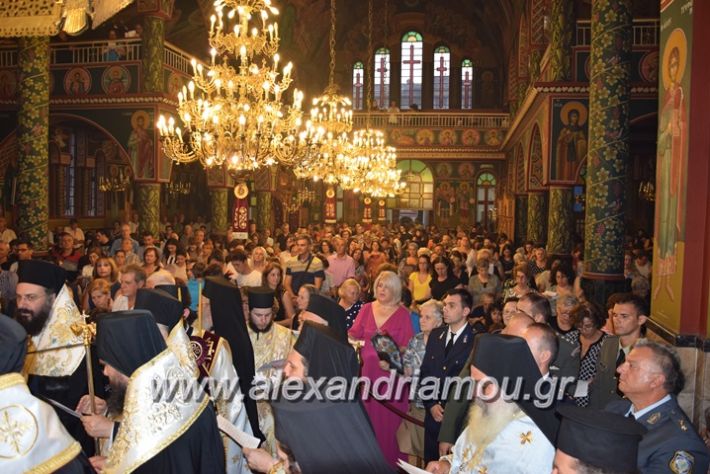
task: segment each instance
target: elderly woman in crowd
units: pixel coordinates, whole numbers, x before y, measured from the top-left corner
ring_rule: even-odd
[[[476,263],[476,274],[471,276],[468,282],[468,288],[472,295],[474,308],[475,307],[481,304],[481,298],[484,293],[489,293],[497,296],[501,290],[501,283],[497,276],[489,273],[489,261],[480,257]]]
[[[402,284],[397,274],[390,271],[384,271],[376,278],[374,286],[375,301],[363,305],[361,310],[349,332],[350,337],[357,340],[364,340],[361,356],[363,361],[362,376],[370,379],[374,387],[377,380],[390,375],[380,367],[380,360],[372,342],[372,337],[378,334],[389,336],[400,349],[406,346],[413,334],[409,311],[401,304]],[[396,432],[401,420],[398,416],[372,397],[368,397],[364,404],[373,426],[379,444],[389,464],[395,467],[397,460],[404,456],[399,449],[396,438]],[[399,398],[395,398],[391,392],[387,398],[385,386],[381,389],[379,395],[392,406],[405,413],[408,405],[405,392]]]
[[[440,326],[443,321],[443,302],[431,299],[419,306],[419,320],[421,331],[410,339],[403,357],[404,375],[410,377],[418,374],[426,351],[427,341],[432,330]],[[408,421],[404,420],[398,429],[397,436],[401,450],[413,456],[424,458],[424,428]],[[422,400],[418,397],[410,405],[408,415],[424,422],[425,410]]]
[[[513,270],[514,285],[508,288],[504,293],[504,301],[511,297],[520,298],[526,294],[534,290],[531,286],[531,276],[529,267],[527,263],[522,263],[515,266]]]

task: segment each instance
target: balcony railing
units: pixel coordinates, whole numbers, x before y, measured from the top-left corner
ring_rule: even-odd
[[[50,65],[78,64],[95,64],[126,61],[142,61],[142,44],[140,39],[123,39],[109,41],[52,43],[50,47]],[[191,57],[188,53],[165,41],[164,56],[164,64],[188,75],[192,75]],[[0,68],[16,67],[18,59],[17,47],[10,45],[0,47]],[[111,54],[110,49],[116,53]]]
[[[633,41],[632,45],[635,47],[642,46],[658,46],[660,20],[656,19],[635,19],[633,22]],[[591,20],[578,20],[576,27],[576,46],[591,46]]]
[[[509,114],[505,113],[476,112],[462,113],[407,112],[392,114],[385,112],[375,112],[370,115],[370,127],[381,129],[389,127],[432,128],[479,129],[508,129],[510,120]],[[353,118],[353,124],[355,128],[361,128],[365,126],[367,121],[367,114],[363,112],[355,112]]]

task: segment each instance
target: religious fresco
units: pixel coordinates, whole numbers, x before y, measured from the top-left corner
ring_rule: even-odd
[[[479,147],[488,149],[500,146],[505,135],[505,131],[497,129],[487,129],[483,130],[471,129],[458,130],[449,128],[439,129],[419,128],[421,129],[409,128],[405,127],[393,128],[389,131],[389,142],[395,146],[406,147],[428,147],[432,146],[441,147]]]
[[[87,94],[91,89],[92,80],[88,71],[82,67],[77,67],[69,70],[65,73],[64,80],[64,91],[67,95],[78,96]]]
[[[138,66],[131,64],[125,65],[114,65],[95,67],[52,67],[50,71],[50,82],[60,84],[56,93],[57,95],[78,96],[105,95],[121,95],[138,93]],[[2,84],[0,76],[0,84]]]
[[[652,289],[651,293],[652,317],[664,326],[675,331],[679,330],[681,307],[681,290],[683,276],[686,220],[685,215],[688,150],[688,134],[690,98],[690,87],[692,43],[692,14],[682,8],[681,1],[667,2],[661,14],[661,36],[659,85],[656,196],[653,262]]]
[[[576,181],[578,168],[587,156],[588,124],[588,99],[553,99],[552,108],[552,127],[550,181],[571,182]]]
[[[454,227],[458,225],[472,225],[476,219],[476,178],[484,171],[491,173],[498,179],[498,171],[495,166],[488,164],[475,164],[468,161],[454,162],[438,161],[429,165],[433,172],[434,184],[434,210],[437,224],[446,227]]]

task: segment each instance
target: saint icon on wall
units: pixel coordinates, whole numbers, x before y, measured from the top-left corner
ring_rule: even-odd
[[[131,117],[131,124],[132,130],[129,136],[128,143],[128,147],[132,162],[135,176],[139,178],[154,178],[155,173],[153,160],[154,156],[152,133],[148,128],[152,122],[149,115],[146,111],[139,110],[133,113]]]
[[[555,179],[563,181],[575,181],[577,168],[587,155],[587,132],[585,126],[588,114],[586,106],[580,102],[576,101],[570,101],[563,106],[560,113],[560,119],[563,125],[555,144]]]
[[[91,86],[91,77],[87,70],[83,68],[73,68],[66,73],[64,81],[65,92],[69,95],[75,96],[87,94],[90,90]]]

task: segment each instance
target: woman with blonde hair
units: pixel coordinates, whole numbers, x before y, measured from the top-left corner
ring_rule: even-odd
[[[111,286],[106,279],[99,278],[92,281],[87,288],[86,294],[88,294],[94,307],[90,312],[90,316],[94,317],[95,315],[111,311],[112,304],[111,291]]]
[[[377,277],[374,284],[374,301],[363,305],[349,333],[350,338],[365,341],[360,355],[363,361],[362,376],[370,379],[373,386],[383,385],[374,383],[379,379],[388,377],[390,373],[382,368],[378,354],[372,342],[373,335],[388,335],[399,348],[404,348],[414,334],[409,311],[401,304],[402,282],[398,275],[391,271],[383,271]],[[404,454],[400,452],[395,433],[402,419],[378,401],[369,396],[363,403],[369,416],[379,444],[389,464],[395,468],[398,459],[403,458]],[[393,393],[387,394],[381,389],[376,395],[393,407],[403,412],[407,411],[408,401],[404,393],[397,399]]]

